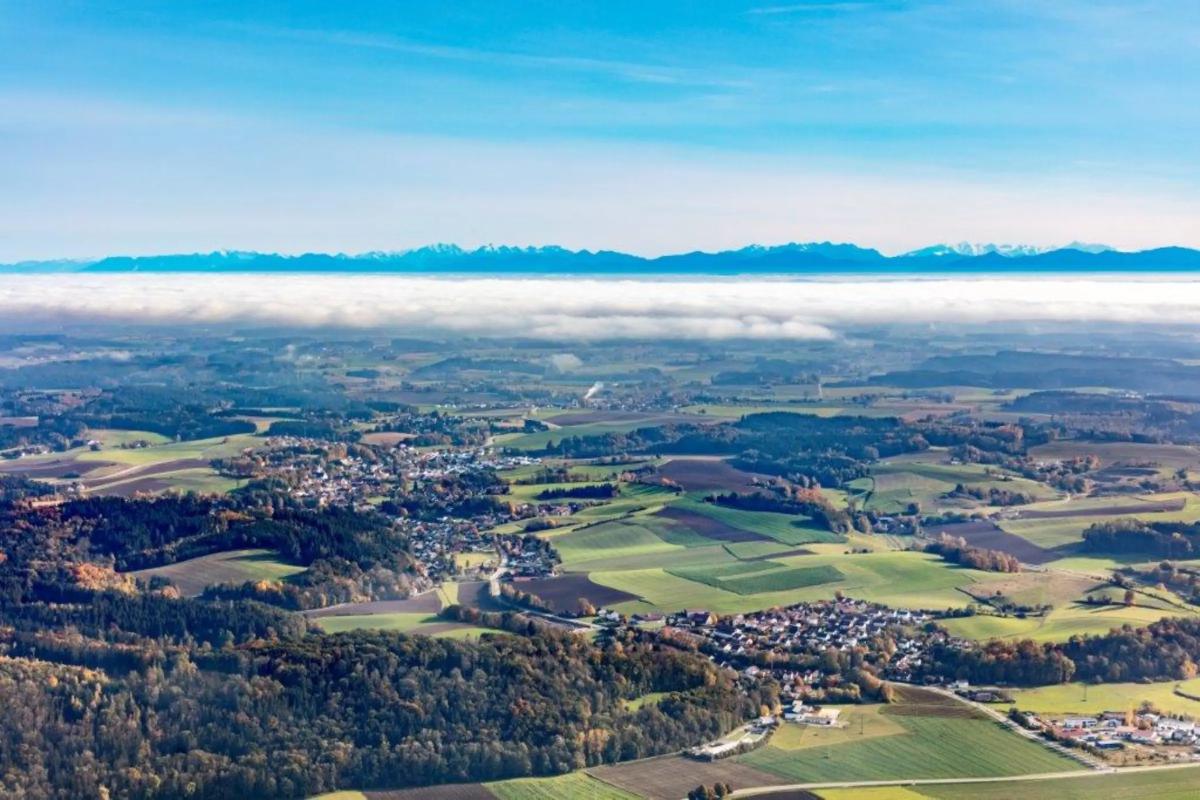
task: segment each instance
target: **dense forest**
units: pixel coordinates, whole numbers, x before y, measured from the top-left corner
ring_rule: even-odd
[[[1128,519],[1106,521],[1094,524],[1083,532],[1084,550],[1100,553],[1135,553],[1158,557],[1183,559],[1194,558],[1200,551],[1200,523],[1170,522],[1146,522]]]
[[[378,591],[382,573],[398,582],[386,589],[402,593],[411,562],[403,537],[378,514],[332,509],[314,511],[259,503],[253,493],[216,500],[188,496],[146,500],[94,498],[39,508],[28,503],[38,485],[5,479],[0,522],[0,692],[5,702],[0,737],[0,797],[295,798],[346,786],[390,787],[549,774],[601,763],[669,752],[721,734],[776,700],[772,686],[743,688],[703,658],[649,641],[630,641],[601,648],[579,637],[555,632],[515,614],[496,615],[488,624],[504,630],[472,643],[382,633],[320,634],[288,609],[337,601],[339,582],[361,577]],[[125,570],[238,547],[268,547],[309,569],[284,585],[299,595],[272,596],[256,584],[220,587],[187,599],[157,579],[142,584]],[[661,702],[630,712],[624,702],[649,692],[671,693]]]
[[[1200,653],[1200,618],[1167,618],[1141,628],[1124,627],[1100,636],[1075,636],[1064,643],[1037,643],[1027,640],[1016,642],[995,640],[976,647],[965,647],[949,644],[937,646],[925,667],[927,673],[984,684],[1042,685],[1077,680],[1108,682],[1148,680],[1185,680],[1196,677]]]
[[[26,601],[51,600],[98,587],[128,590],[131,582],[125,572],[173,563],[195,557],[242,548],[265,548],[276,551],[285,559],[308,568],[293,581],[261,589],[254,584],[218,589],[214,597],[247,596],[292,608],[310,608],[345,601],[407,595],[415,576],[406,538],[386,516],[332,507],[317,511],[257,505],[252,493],[218,500],[188,495],[138,501],[112,497],[93,497],[35,509],[12,503],[0,507],[0,546],[6,557],[0,561],[0,595]]]
[[[530,636],[494,635],[474,644],[382,633],[303,636],[260,640],[222,652],[219,660],[185,649],[147,667],[120,675],[18,658],[0,657],[0,695],[6,698],[5,724],[0,732],[0,794],[6,797],[88,797],[297,798],[345,786],[390,787],[547,774],[671,751],[725,731],[775,698],[743,693],[701,657],[643,645],[599,649],[571,635],[543,632]],[[663,702],[627,712],[623,701],[651,691],[673,692]]]
[[[869,473],[870,465],[881,458],[924,450],[931,446],[969,447],[981,452],[994,452],[1010,456],[1023,453],[1032,440],[1023,426],[939,421],[907,423],[895,418],[841,416],[830,418],[783,412],[750,414],[733,423],[713,425],[665,425],[637,429],[627,433],[609,433],[593,436],[567,436],[557,442],[548,442],[544,454],[574,457],[596,457],[627,453],[732,455],[731,463],[742,470],[781,476],[797,482],[836,489]]]
[[[537,494],[537,499],[542,500],[569,499],[609,499],[618,495],[618,487],[610,482],[601,484],[589,484],[581,486],[559,487],[543,490]]]

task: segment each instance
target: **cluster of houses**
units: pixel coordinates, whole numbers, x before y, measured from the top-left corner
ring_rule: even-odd
[[[496,536],[485,529],[489,526],[476,520],[461,520],[449,518],[444,518],[431,522],[408,519],[399,520],[408,537],[411,551],[424,568],[426,576],[435,581],[442,581],[459,573],[457,556],[461,554],[482,553],[492,557],[496,555]]]
[[[289,487],[289,494],[295,499],[321,507],[335,505],[339,506],[362,507],[368,504],[371,497],[385,495],[402,477],[395,465],[380,461],[371,461],[351,455],[331,456],[326,449],[314,442],[286,437],[268,439],[267,448],[258,454],[265,461],[265,472],[271,476],[283,478]]]
[[[44,455],[52,452],[52,450],[48,445],[42,444],[22,444],[3,450],[0,454],[0,458],[7,460],[14,460],[31,456]]]
[[[558,553],[548,542],[530,534],[520,536],[495,536],[496,546],[500,549],[506,569],[505,577],[516,581],[535,578],[550,577],[555,574],[560,560]]]
[[[422,483],[489,468],[499,470],[537,463],[532,457],[499,455],[486,448],[436,449],[413,448],[401,442],[389,448],[349,448],[343,444],[296,436],[278,436],[267,439],[264,446],[245,456],[252,461],[255,475],[281,478],[288,487],[291,497],[320,506],[335,505],[357,507],[369,505],[372,499],[391,495],[397,486],[418,486]]]
[[[380,499],[395,495],[398,489],[408,493],[430,492],[433,500],[446,499],[437,482],[443,478],[488,468],[505,469],[538,462],[530,457],[497,455],[485,448],[419,449],[399,443],[389,448],[361,448],[304,437],[279,436],[269,438],[263,447],[242,457],[255,474],[280,478],[293,498],[318,506],[372,507]],[[402,516],[395,519],[408,536],[412,552],[421,562],[428,577],[436,582],[457,574],[459,554],[483,553],[496,556],[498,539],[489,529],[510,519],[508,514],[499,512],[479,514],[467,520],[445,516],[432,521]],[[518,551],[509,555],[517,575],[541,576],[552,573],[553,564],[546,566],[546,556]]]
[[[1039,726],[1060,741],[1072,741],[1089,745],[1099,750],[1119,750],[1131,745],[1154,747],[1166,746],[1191,747],[1200,758],[1200,726],[1194,721],[1147,711],[1106,711],[1094,716],[1073,716],[1051,719],[1031,717],[1030,722],[1034,727]]]
[[[920,517],[915,515],[883,515],[875,517],[871,521],[872,529],[875,533],[895,535],[914,535],[920,532]]]
[[[688,639],[719,662],[754,677],[766,670],[786,685],[793,683],[811,683],[820,676],[819,670],[810,670],[811,674],[790,671],[788,664],[791,656],[819,654],[826,651],[845,652],[862,648],[873,649],[884,637],[890,642],[889,653],[874,653],[877,663],[885,662],[884,676],[893,680],[911,680],[930,645],[949,638],[942,630],[926,631],[924,624],[933,618],[927,612],[891,608],[853,599],[839,599],[808,603],[721,618],[704,610],[687,610],[667,617],[664,636]]]

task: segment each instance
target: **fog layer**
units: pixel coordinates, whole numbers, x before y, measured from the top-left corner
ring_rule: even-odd
[[[1126,323],[1192,323],[1200,321],[1200,281],[1124,277],[1076,279],[998,278],[994,279],[802,280],[737,279],[633,280],[403,277],[375,275],[174,275],[152,274],[91,276],[77,275],[0,276],[0,319],[8,329],[34,323],[110,322],[160,324],[215,324],[371,328],[552,339],[658,338],[707,339],[738,338],[819,339],[834,337],[841,328],[866,324],[1108,321]]]

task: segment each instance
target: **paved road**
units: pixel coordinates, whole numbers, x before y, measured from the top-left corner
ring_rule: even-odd
[[[576,632],[599,630],[599,627],[590,623],[559,616],[551,613],[531,609],[511,603],[500,593],[500,584],[502,576],[508,572],[507,564],[503,561],[489,579],[489,591],[493,599],[523,614],[540,619]]]
[[[1114,768],[1083,750],[1068,747],[1046,739],[1036,732],[1026,729],[995,709],[985,704],[977,703],[961,697],[949,690],[935,687],[927,687],[932,691],[967,705],[1009,728],[1027,739],[1083,764],[1091,769],[1102,772],[1110,772]]]
[[[1179,769],[1200,769],[1200,763],[1183,763],[1140,767],[1118,768],[1108,768],[1100,772],[1084,772],[1076,771],[1029,774],[1020,776],[959,778],[832,782],[780,785],[735,790],[730,797],[735,798],[763,797],[769,798],[771,794],[801,790],[813,791],[822,789],[845,788],[867,788],[871,787],[1008,783],[1093,777],[1102,774],[1122,774]]]

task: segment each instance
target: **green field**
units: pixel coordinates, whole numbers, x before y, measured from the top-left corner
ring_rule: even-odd
[[[1185,768],[1156,770],[1106,775],[1092,775],[1052,780],[1023,781],[1011,783],[963,784],[951,786],[920,786],[914,788],[921,796],[941,800],[1011,800],[1018,797],[1024,800],[1196,800],[1200,783],[1200,767],[1190,766]]]
[[[596,569],[596,564],[631,557],[639,558],[656,554],[673,553],[687,549],[685,544],[668,542],[663,536],[669,527],[644,515],[600,524],[554,536],[552,540],[562,559],[564,566],[573,570],[583,568],[588,565]]]
[[[145,431],[100,428],[102,429],[88,429],[86,436],[90,439],[98,440],[104,448],[115,448],[135,442],[144,441],[154,445],[161,445],[172,441],[166,437],[157,433]]]
[[[1162,712],[1200,717],[1200,701],[1188,699],[1175,693],[1176,688],[1193,696],[1200,696],[1200,678],[1182,682],[1174,681],[1150,683],[1109,683],[1093,685],[1073,683],[1013,691],[1014,703],[1018,708],[1036,713],[1095,714],[1105,711],[1123,711],[1137,708],[1147,701]]]
[[[631,711],[635,711],[647,705],[657,705],[664,698],[670,694],[669,692],[650,692],[625,702],[625,708]]]
[[[424,626],[445,623],[438,616],[425,613],[392,612],[375,614],[343,615],[321,617],[313,620],[324,632],[331,633],[365,629],[417,633]]]
[[[1099,635],[1126,624],[1136,627],[1145,625],[1167,616],[1178,616],[1185,612],[1169,608],[1126,607],[1119,605],[1091,607],[1079,603],[1055,610],[1045,617],[1028,617],[1024,619],[983,615],[943,620],[942,624],[953,634],[967,638],[981,640],[993,638],[1012,639],[1032,639],[1036,641],[1064,641],[1074,635]]]
[[[256,446],[263,443],[251,434],[238,434],[233,436],[178,442],[174,442],[137,449],[103,449],[99,451],[67,451],[76,454],[79,461],[110,461],[129,466],[155,464],[180,459],[202,458],[207,459],[227,457],[239,454],[244,448]]]
[[[565,438],[576,436],[580,437],[599,436],[610,433],[626,433],[640,428],[651,427],[656,424],[651,416],[645,420],[612,422],[597,422],[558,427],[550,430],[531,433],[506,434],[496,437],[496,443],[514,449],[528,451],[544,450],[550,442],[558,442]],[[548,419],[547,422],[553,423],[553,419]]]
[[[667,569],[667,572],[675,576],[721,588],[723,579],[776,569],[784,568],[783,564],[776,562],[766,560],[762,561],[725,563],[711,566]]]
[[[223,583],[241,583],[261,580],[278,581],[305,571],[305,567],[285,562],[273,551],[262,549],[244,549],[207,555],[159,567],[137,571],[130,574],[140,579],[149,580],[154,577],[168,578],[185,596],[199,595],[207,586]]]
[[[752,541],[748,542],[733,542],[722,545],[723,549],[732,556],[740,560],[766,557],[792,551],[793,547],[773,541]]]
[[[1087,497],[1038,503],[1023,507],[1023,511],[1040,510],[1092,512],[1047,519],[1011,519],[998,521],[1001,528],[1045,548],[1051,548],[1080,543],[1084,530],[1096,523],[1108,519],[1137,519],[1149,522],[1168,522],[1193,521],[1200,516],[1200,497],[1193,493],[1176,492],[1144,495],[1124,495],[1104,497]],[[1094,513],[1111,509],[1118,510],[1143,503],[1148,509],[1160,504],[1175,502],[1183,500],[1183,507],[1177,511],[1151,511],[1116,514],[1107,517]]]
[[[673,507],[701,514],[733,527],[763,535],[783,544],[795,546],[816,542],[841,542],[841,537],[814,523],[806,517],[769,512],[746,511],[707,503],[694,497],[688,496],[671,503]]]
[[[191,468],[180,470],[157,473],[151,476],[151,480],[164,482],[169,485],[162,491],[194,492],[204,494],[222,494],[244,486],[247,481],[223,476],[208,468]],[[118,479],[110,482],[94,485],[88,492],[95,494],[111,493],[127,486],[135,486],[146,479],[138,475],[134,475],[126,479]]]
[[[685,608],[705,608],[720,614],[741,613],[775,606],[829,598],[839,589],[848,596],[901,608],[942,609],[970,605],[971,597],[955,589],[986,579],[989,574],[949,565],[934,556],[909,550],[860,554],[801,555],[772,559],[789,567],[835,567],[845,578],[838,582],[787,590],[744,595],[677,577],[660,568],[601,570],[591,573],[592,581],[634,594],[643,599],[619,604],[615,608],[626,613],[653,611],[671,612]],[[688,552],[709,555],[708,548],[698,548]]]
[[[819,796],[824,800],[922,800],[926,795],[919,794],[916,790],[899,786],[886,786],[882,787],[861,787],[850,789],[837,789],[819,790]]]
[[[549,778],[526,778],[484,784],[500,800],[638,800],[637,796],[603,782],[582,772],[576,772]]]
[[[684,413],[727,419],[735,419],[754,414],[783,412],[828,418],[845,413],[845,408],[841,406],[822,404],[794,403],[780,403],[778,404],[741,405],[727,404],[704,404],[685,406],[679,410]]]
[[[946,464],[907,458],[902,460],[883,462],[873,467],[871,476],[851,481],[850,488],[865,502],[864,509],[886,513],[903,513],[912,502],[918,504],[924,512],[930,512],[942,508],[987,507],[978,501],[943,497],[959,484],[986,490],[993,488],[1029,494],[1041,500],[1048,500],[1058,496],[1057,492],[1038,482],[1006,474],[996,469],[974,464]],[[930,458],[942,458],[941,453],[929,453]]]
[[[905,732],[890,735],[866,736],[855,742],[852,729],[848,739],[787,750],[771,745],[739,758],[741,762],[776,775],[788,781],[803,782],[1004,776],[1083,769],[1079,764],[1015,734],[996,722],[984,719],[930,716],[898,716],[894,719]]]
[[[428,635],[444,638],[476,638],[485,633],[498,633],[493,629],[449,623],[437,616],[424,613],[387,612],[375,614],[343,615],[322,617],[311,620],[326,633],[336,633],[357,630],[393,631],[417,635]]]
[[[789,567],[769,561],[739,563],[703,568],[684,568],[666,571],[672,575],[741,595],[747,595],[790,590],[829,583],[841,580],[845,577],[832,565],[808,567]]]
[[[907,734],[907,729],[901,725],[896,715],[881,713],[887,706],[876,704],[842,706],[839,719],[840,727],[822,728],[792,724],[783,724],[771,738],[771,747],[785,751],[789,751],[820,747],[828,748],[836,745],[858,743],[877,737]]]
[[[166,483],[166,488],[182,491],[223,493],[244,483],[219,476],[209,466],[194,464],[195,460],[205,461],[237,455],[245,449],[262,443],[249,434],[180,442],[169,441],[164,437],[141,431],[123,431],[100,429],[90,432],[109,445],[95,451],[88,448],[77,448],[60,453],[51,453],[23,458],[20,463],[33,467],[49,461],[64,462],[77,467],[90,490],[99,493],[118,491],[152,479],[155,484]],[[115,445],[140,439],[156,442],[149,447],[125,449]],[[151,471],[154,466],[164,471]]]

